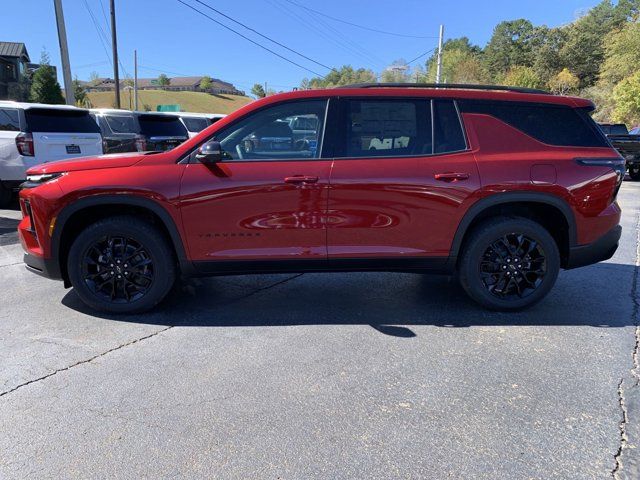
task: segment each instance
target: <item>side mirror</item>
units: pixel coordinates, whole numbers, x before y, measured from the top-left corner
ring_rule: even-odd
[[[223,156],[222,153],[223,153],[221,145],[218,141],[211,140],[202,145],[198,150],[195,156],[196,159],[202,163],[207,164],[216,163],[221,161]]]

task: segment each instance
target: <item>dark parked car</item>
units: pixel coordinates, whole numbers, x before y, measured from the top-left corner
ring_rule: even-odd
[[[126,110],[106,109],[93,109],[92,113],[102,132],[104,148],[104,153],[115,153],[145,151],[164,151],[172,149],[188,139],[189,135],[185,126],[178,115],[174,114],[151,112],[134,112]]]
[[[600,127],[608,138],[616,150],[625,158],[627,169],[632,180],[640,180],[640,135],[630,133],[625,124],[600,124]]]
[[[98,124],[102,133],[104,153],[122,153],[129,152],[144,151],[144,138],[139,133],[139,128],[135,113],[127,110],[109,109],[92,109],[91,114]]]

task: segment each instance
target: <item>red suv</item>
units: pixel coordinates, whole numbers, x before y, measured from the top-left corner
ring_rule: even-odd
[[[615,253],[621,232],[616,196],[624,173],[624,162],[589,116],[594,105],[588,100],[550,95],[540,91],[505,87],[401,85],[358,85],[334,89],[290,92],[256,101],[211,126],[171,151],[102,156],[87,160],[50,163],[32,168],[19,196],[23,215],[19,230],[28,269],[73,286],[83,302],[96,309],[122,313],[145,311],[163,300],[177,277],[275,272],[370,271],[431,272],[457,275],[465,291],[482,306],[499,310],[518,310],[541,300],[552,287],[561,268],[573,268],[608,259]],[[298,118],[308,119],[304,135],[295,135],[292,126]]]

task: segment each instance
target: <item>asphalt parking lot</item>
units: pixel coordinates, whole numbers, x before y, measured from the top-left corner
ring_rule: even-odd
[[[73,291],[25,271],[15,232],[19,211],[0,210],[0,478],[274,478],[379,479],[402,478],[537,478],[541,479],[640,478],[640,407],[638,354],[638,235],[640,183],[625,182],[619,198],[624,211],[622,244],[614,258],[603,264],[563,273],[546,301],[525,312],[514,314],[487,313],[468,300],[457,284],[445,277],[383,273],[279,275],[213,278],[180,286],[160,308],[151,314],[129,317],[96,316],[84,308]]]

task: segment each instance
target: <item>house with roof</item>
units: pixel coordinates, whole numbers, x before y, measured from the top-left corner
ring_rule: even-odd
[[[21,79],[27,75],[30,58],[24,43],[12,42],[0,42],[0,100],[6,100],[9,96],[10,88],[13,84],[17,84]]]

